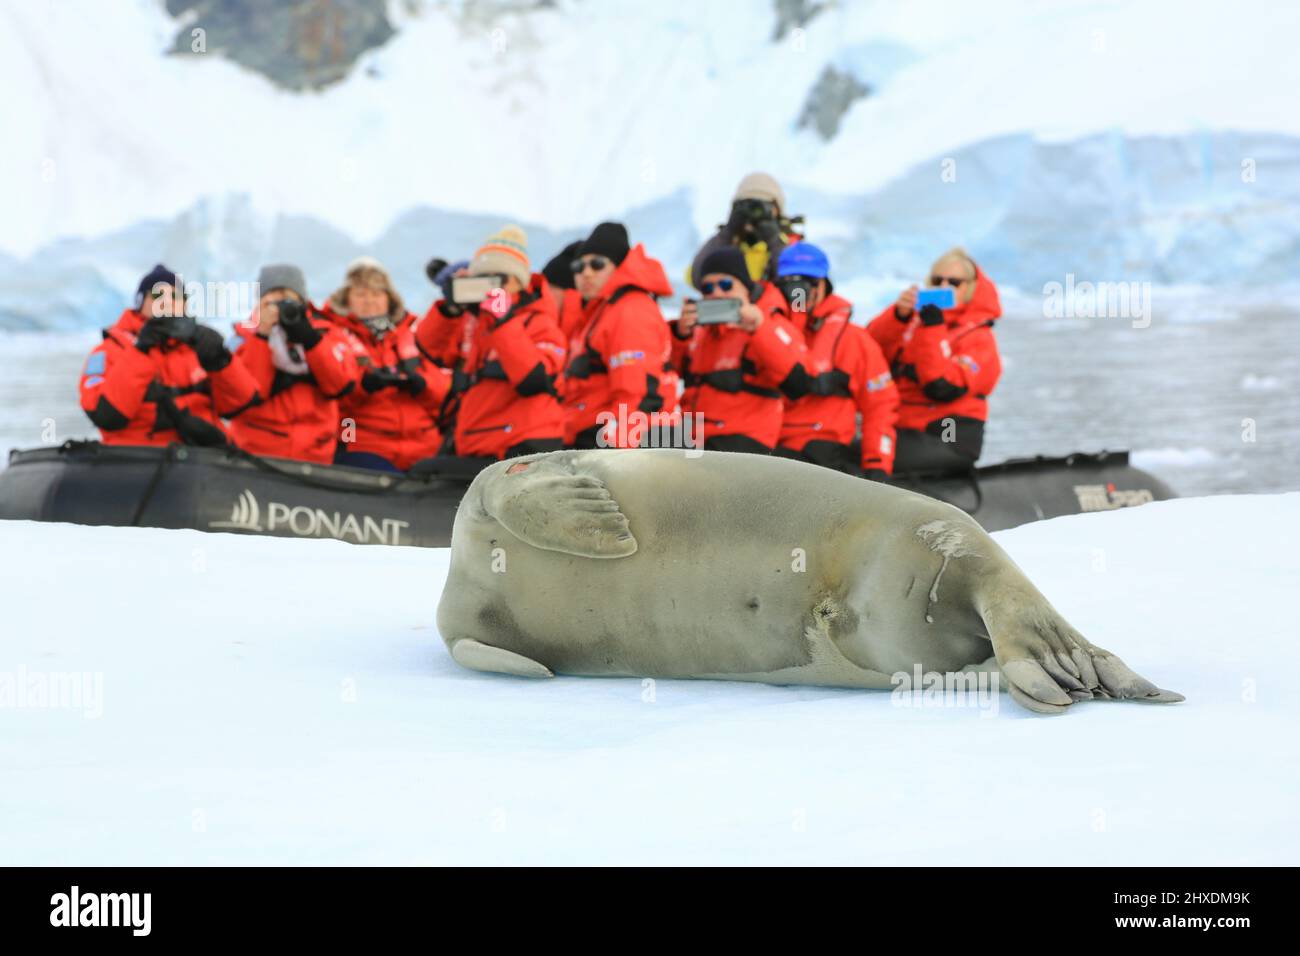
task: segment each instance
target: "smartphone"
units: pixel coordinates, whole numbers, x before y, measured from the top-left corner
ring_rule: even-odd
[[[735,324],[739,322],[740,300],[733,298],[701,299],[697,304],[697,324],[704,325]]]
[[[916,307],[918,311],[927,305],[934,305],[941,309],[952,309],[955,305],[955,290],[947,286],[936,288],[923,288],[918,291]]]
[[[469,276],[452,278],[452,301],[458,305],[478,304],[484,301],[493,290],[500,287],[500,281],[497,277],[485,276]]]

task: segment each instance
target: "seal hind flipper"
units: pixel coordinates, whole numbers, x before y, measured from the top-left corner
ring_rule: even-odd
[[[455,642],[451,648],[451,656],[458,664],[469,669],[532,678],[547,678],[555,676],[551,670],[535,660],[514,652],[482,643],[473,639],[464,638]]]
[[[981,612],[1011,696],[1023,706],[1040,713],[1058,714],[1077,701],[1091,699],[1124,699],[1158,703],[1175,703],[1186,699],[1180,694],[1159,688],[1129,668],[1120,658],[1088,641],[1038,595],[1017,594],[1015,588],[1007,588],[994,600],[986,603]]]
[[[516,537],[537,548],[591,558],[615,558],[629,556],[637,551],[637,543],[629,528],[628,520],[602,480],[592,475],[555,472],[547,468],[530,469],[523,463],[497,475],[482,489],[482,502],[485,512]]]

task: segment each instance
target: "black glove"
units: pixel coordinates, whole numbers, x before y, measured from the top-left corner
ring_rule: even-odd
[[[464,314],[465,308],[448,299],[441,300],[437,305],[437,309],[441,316],[446,319],[458,319]]]
[[[286,338],[291,342],[301,345],[305,350],[309,350],[316,346],[322,339],[322,333],[313,326],[304,308],[297,303],[293,303],[294,308],[282,306],[280,310],[279,324],[284,330]]]
[[[743,206],[738,203],[733,203],[729,218],[724,227],[725,233],[728,239],[734,239],[741,235],[743,229],[750,221]]]
[[[203,369],[209,372],[221,371],[232,361],[232,355],[226,348],[220,333],[210,327],[199,325],[195,330],[190,345],[194,350]]]
[[[944,321],[943,313],[940,308],[932,304],[928,304],[921,308],[919,313],[922,325],[928,327],[942,325]]]
[[[399,371],[402,376],[401,380],[398,384],[399,388],[413,396],[417,396],[427,388],[427,381],[419,370],[420,364],[418,358],[409,358],[399,363]]]
[[[402,376],[396,372],[388,369],[373,369],[365,372],[362,378],[362,386],[365,391],[372,394],[387,388],[400,386],[402,382]]]
[[[862,473],[864,478],[874,481],[883,481],[887,480],[889,476],[887,472],[882,469],[872,468],[866,468]]]
[[[402,378],[398,385],[402,390],[408,392],[412,397],[417,396],[423,392],[427,387],[427,381],[420,372],[413,370],[409,370]]]
[[[154,319],[145,322],[136,338],[135,347],[141,352],[146,354],[154,348],[160,345],[168,338],[167,323],[163,320]]]

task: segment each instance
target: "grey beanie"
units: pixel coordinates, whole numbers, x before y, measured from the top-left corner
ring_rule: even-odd
[[[305,301],[309,300],[304,274],[299,267],[289,264],[274,264],[263,266],[260,271],[258,278],[259,290],[263,295],[274,289],[287,289],[296,293]]]

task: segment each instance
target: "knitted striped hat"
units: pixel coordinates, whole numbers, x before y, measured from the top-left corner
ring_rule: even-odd
[[[506,225],[485,241],[484,245],[476,251],[469,268],[469,275],[499,275],[514,276],[522,286],[527,286],[530,280],[531,272],[527,249],[527,238],[523,229],[516,225]]]

